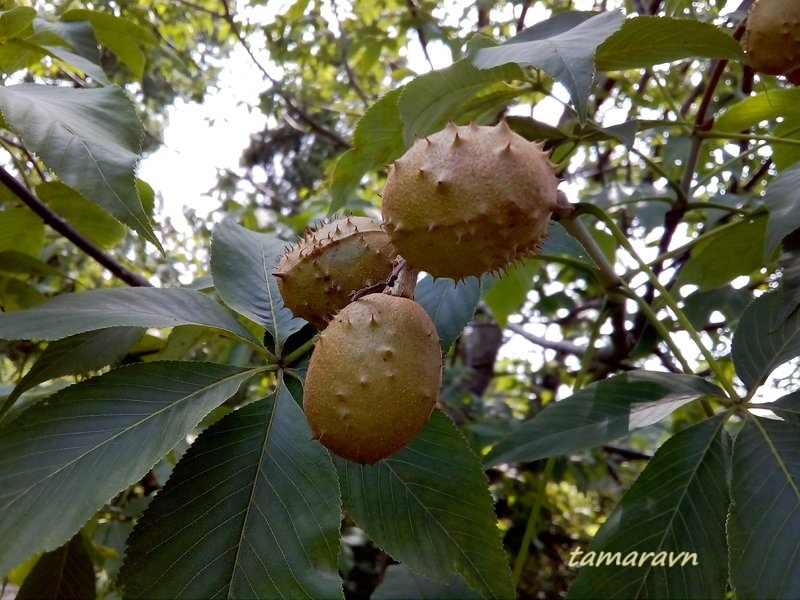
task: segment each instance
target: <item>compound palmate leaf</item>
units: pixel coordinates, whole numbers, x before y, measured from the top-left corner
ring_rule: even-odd
[[[232,396],[246,379],[253,375],[254,370],[210,363],[154,362],[121,368],[64,389],[28,410],[0,430],[0,538],[3,542],[0,554],[0,573],[4,573],[35,551],[54,549],[67,540],[97,510],[117,492],[139,479],[210,411]]]
[[[109,86],[97,89],[74,89],[62,87],[27,84],[0,87],[0,110],[7,121],[30,149],[39,155],[46,165],[65,182],[102,207],[141,236],[163,251],[143,207],[134,182],[134,174],[143,133],[143,127],[130,100],[120,88]]]
[[[54,297],[27,310],[0,314],[0,339],[14,340],[19,339],[54,340],[89,331],[118,326],[143,327],[171,327],[181,325],[202,325],[234,335],[245,341],[258,344],[254,336],[217,302],[200,292],[182,288],[114,288],[67,294]]]
[[[734,443],[731,476],[731,510],[728,522],[731,582],[737,598],[747,599],[752,598],[795,599],[800,588],[800,557],[797,533],[800,528],[800,448],[797,441],[800,436],[800,428],[797,422],[786,422],[748,416]]]
[[[274,273],[276,263],[286,244],[274,235],[251,231],[231,221],[224,221],[214,227],[211,262],[212,274],[216,290],[228,306],[266,328],[277,346],[276,353],[280,355],[280,350],[287,338],[305,325],[305,321],[294,317],[291,311],[284,306]]]
[[[548,405],[544,410],[500,441],[486,457],[486,465],[493,465],[509,462],[530,461],[602,445],[627,435],[631,431],[656,423],[684,404],[704,396],[718,396],[722,394],[721,389],[699,377],[678,374],[646,371],[631,371],[591,384],[565,399]]]
[[[730,457],[730,443],[724,428],[725,416],[718,416],[683,431],[670,439],[662,446],[598,532],[584,555],[573,553],[571,566],[581,567],[568,595],[569,599],[598,598],[630,598],[669,599],[724,598],[727,579],[727,556],[725,526],[729,503],[727,468]]]
[[[337,476],[329,455],[312,437],[302,412],[282,382],[273,396],[251,404],[226,416],[198,437],[132,533],[121,574],[125,598],[342,598],[342,586],[337,570],[341,508]]]
[[[480,463],[455,425],[443,414],[436,411],[427,425],[407,447],[372,466],[365,466],[341,459],[336,460],[341,484],[345,510],[386,552],[415,571],[439,581],[448,581],[454,571],[459,573],[468,584],[487,598],[512,598],[514,594],[509,568],[500,541],[491,499]]]

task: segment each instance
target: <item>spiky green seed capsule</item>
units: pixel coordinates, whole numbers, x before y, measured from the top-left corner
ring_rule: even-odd
[[[747,51],[749,62],[753,69],[762,73],[774,75],[785,75],[793,83],[800,83],[800,3],[796,0],[757,0],[751,7],[748,13],[744,44]]]
[[[278,262],[275,273],[284,303],[295,315],[305,319],[321,328],[340,310],[349,303],[351,294],[386,279],[392,271],[392,262],[396,253],[378,221],[364,217],[345,217],[324,225],[315,231],[308,230],[297,244],[290,247]]]
[[[395,452],[410,442],[429,419],[439,393],[442,365],[440,343],[432,320],[419,304],[406,298],[381,294],[370,294],[350,304],[337,314],[324,331],[312,354],[305,381],[303,407],[315,438],[337,455],[356,462],[371,464]]]
[[[506,268],[511,262],[536,252],[556,204],[557,180],[542,144],[530,142],[512,131],[504,121],[496,126],[457,126],[451,123],[443,130],[418,141],[400,158],[391,165],[382,197],[382,211],[384,226],[397,250],[411,266],[437,276],[459,279]]]

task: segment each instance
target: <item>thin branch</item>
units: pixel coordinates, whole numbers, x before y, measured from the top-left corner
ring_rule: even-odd
[[[769,170],[772,164],[772,158],[767,158],[769,159],[764,160],[759,168],[755,173],[750,179],[750,180],[743,185],[742,190],[745,191],[751,191],[763,178]]]
[[[616,455],[625,460],[650,460],[653,456],[633,449],[609,445],[605,445],[601,447],[605,452]]]
[[[46,181],[46,175],[39,165],[36,158],[24,144],[0,135],[0,142],[17,149],[21,151],[30,162],[42,181]]]
[[[347,58],[347,50],[345,47],[343,59],[343,64],[347,76],[351,86],[362,102],[365,108],[369,108],[370,104],[370,101],[360,84]]]
[[[208,8],[195,3],[188,0],[178,0],[179,3],[183,5],[198,11],[203,12],[212,16],[216,18],[225,19],[225,15],[217,12]]]
[[[658,248],[658,255],[664,255],[668,250],[678,226],[684,218],[691,200],[692,184],[704,141],[703,132],[709,129],[712,123],[707,114],[722,75],[728,63],[727,59],[714,61],[707,84],[703,87],[703,83],[697,86],[689,96],[693,98],[703,90],[703,95],[695,119],[691,145],[682,178],[677,188],[673,188],[677,193],[676,201],[672,208],[665,214],[663,232]],[[633,334],[637,339],[642,333],[647,322],[645,315],[640,313],[634,321]],[[739,22],[733,34],[734,39],[739,40],[745,32],[746,18]],[[655,289],[649,283],[643,297],[645,303],[651,304],[655,296]],[[651,268],[657,279],[664,267],[662,262],[656,261]],[[750,4],[752,0],[743,0],[740,9]],[[691,105],[687,100],[681,109],[681,113]]]
[[[132,286],[152,287],[151,283],[141,276],[129,270],[104,252],[74,228],[65,220],[54,212],[6,170],[0,166],[0,182],[4,185],[48,225],[66,238],[108,270],[117,278]]]
[[[524,0],[521,4],[521,11],[519,16],[516,22],[516,32],[519,33],[525,28],[525,21],[531,2],[530,0]]]
[[[406,4],[412,17],[417,23],[415,26],[415,30],[418,36],[422,49],[425,58],[433,71],[435,67],[431,59],[427,48],[428,42],[427,37],[421,25],[418,7],[415,5],[413,0],[406,0]]]
[[[550,340],[532,334],[523,328],[521,325],[513,323],[506,323],[506,329],[522,337],[526,340],[534,344],[544,348],[572,355],[581,356],[586,353],[587,349],[571,343],[563,341]]]
[[[281,83],[270,75],[264,66],[258,60],[237,24],[230,8],[228,0],[221,0],[225,14],[219,16],[227,22],[239,42],[245,50],[253,63],[263,75],[273,86],[274,91],[285,103],[290,110],[296,114],[298,118],[315,132],[328,139],[340,148],[349,149],[351,144],[335,132],[317,122],[312,116],[301,107],[297,105],[287,93],[281,89]]]

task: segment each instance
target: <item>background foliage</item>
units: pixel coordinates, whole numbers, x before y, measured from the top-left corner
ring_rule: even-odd
[[[438,3],[425,0],[241,2],[218,0],[0,1],[0,486],[0,571],[6,591],[19,597],[517,597],[790,598],[800,589],[798,378],[800,275],[797,268],[800,172],[800,94],[781,78],[754,74],[740,45],[749,2],[669,0],[464,2]],[[523,137],[545,140],[573,212],[552,223],[541,254],[494,276],[458,282],[423,277],[415,295],[436,321],[447,365],[437,412],[409,447],[369,468],[331,457],[311,436],[301,410],[302,382],[315,331],[284,307],[271,269],[278,252],[309,224],[336,213],[377,215],[386,165],[415,140],[453,122],[493,124],[503,117]],[[137,163],[160,146],[170,105],[177,100],[203,102],[237,48],[263,75],[258,106],[266,124],[242,150],[240,168],[220,170],[210,216],[187,209],[188,230],[171,226],[157,182],[136,178]],[[593,552],[696,552],[698,566],[580,565]]]

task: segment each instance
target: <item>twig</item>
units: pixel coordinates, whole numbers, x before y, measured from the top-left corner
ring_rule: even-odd
[[[0,136],[0,142],[20,150],[30,162],[42,181],[46,181],[47,179],[46,175],[39,165],[36,158],[24,144],[8,138],[4,136]]]
[[[530,0],[524,0],[521,4],[521,9],[520,14],[516,22],[516,34],[520,33],[525,27],[525,21],[531,2]]]
[[[253,63],[263,75],[273,86],[275,92],[285,103],[290,110],[295,113],[297,117],[317,133],[328,139],[340,148],[349,149],[352,145],[335,132],[318,123],[312,116],[294,102],[288,94],[282,90],[280,82],[271,76],[264,66],[258,60],[237,24],[230,8],[228,0],[221,0],[225,14],[218,16],[227,22],[239,42],[245,50]]]
[[[742,188],[743,191],[751,191],[761,180],[768,171],[772,164],[772,158],[767,158],[769,159],[764,160],[759,168],[749,181],[744,184]]]
[[[116,277],[131,286],[153,287],[151,283],[141,276],[129,270],[103,251],[75,229],[65,220],[54,212],[0,165],[0,181],[18,198],[45,222],[49,226],[68,239],[80,249],[108,270]]]
[[[526,340],[534,344],[544,348],[572,355],[581,356],[585,354],[587,349],[569,342],[563,341],[551,340],[534,335],[524,329],[521,325],[514,323],[506,323],[506,329],[522,337]]]
[[[178,0],[179,3],[198,11],[203,12],[212,16],[216,18],[225,19],[225,15],[217,12],[208,8],[195,3],[188,0]]]
[[[702,82],[692,93],[692,97],[704,89],[695,119],[691,145],[681,181],[675,190],[677,195],[675,205],[665,214],[664,221],[663,234],[659,242],[658,255],[664,255],[668,250],[678,226],[684,217],[691,199],[692,183],[704,140],[703,133],[711,124],[707,117],[708,110],[728,60],[715,60],[707,83],[704,87]],[[644,330],[647,321],[644,314],[640,313],[636,318],[633,329],[634,336],[638,338]],[[649,284],[642,298],[648,305],[655,299],[655,288]],[[744,18],[736,27],[733,37],[738,40],[744,33],[746,22]],[[651,268],[657,279],[663,269],[663,262],[655,261]],[[686,101],[681,109],[681,113],[691,105]],[[743,0],[740,8],[749,4],[751,0]]]
[[[414,0],[406,0],[406,4],[412,17],[417,23],[415,27],[422,49],[424,56],[433,71],[435,68],[427,49],[428,41],[427,36],[422,28],[418,8],[414,3]]]

